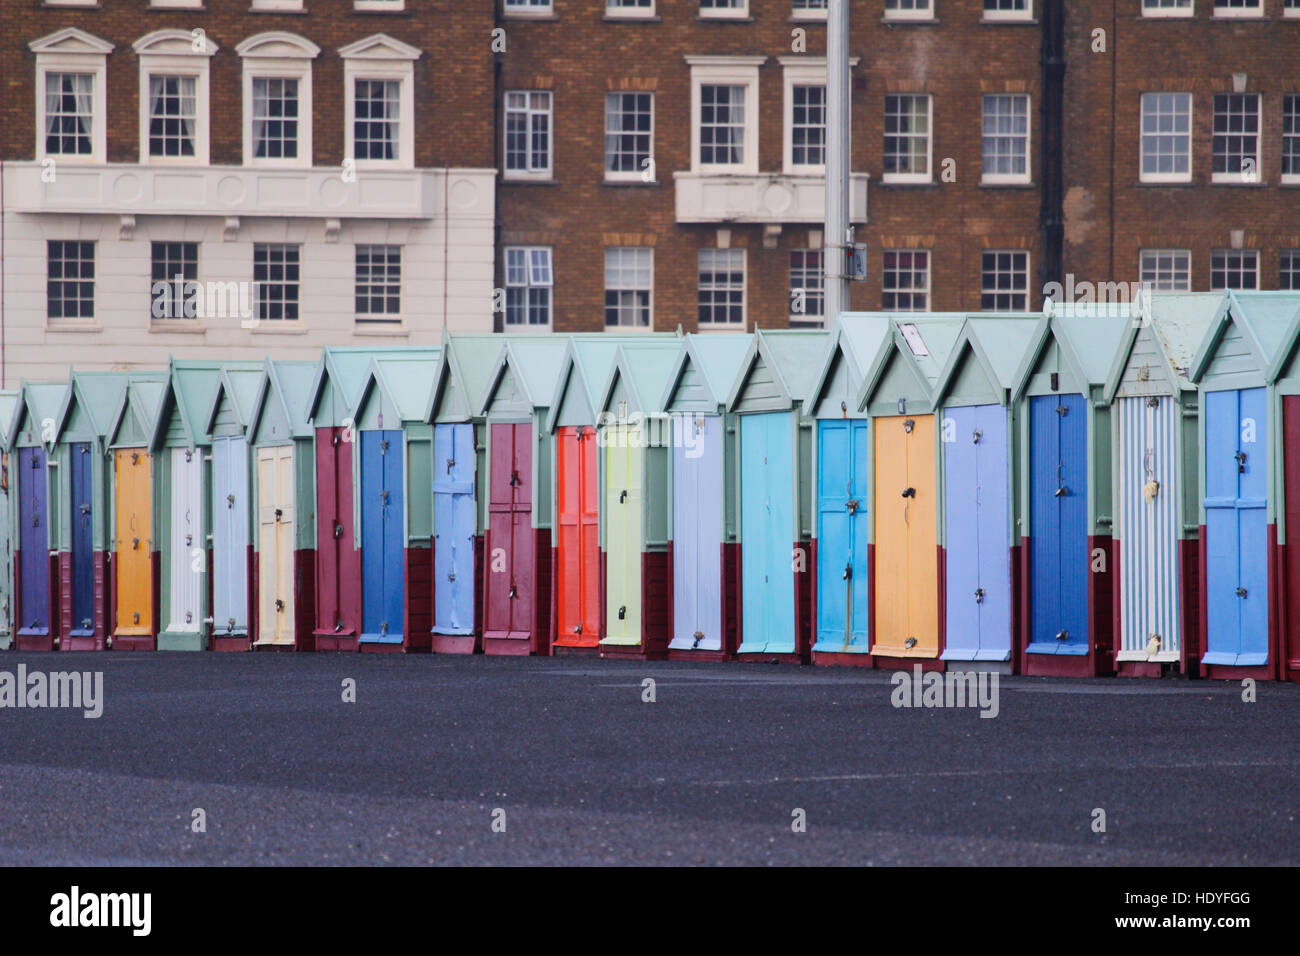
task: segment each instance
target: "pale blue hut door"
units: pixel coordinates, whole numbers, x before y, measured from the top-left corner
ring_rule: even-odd
[[[474,622],[474,538],[475,522],[474,473],[475,461],[472,423],[437,424],[434,431],[433,494],[435,518],[434,574],[435,594],[435,611],[434,632],[442,634],[471,634]]]
[[[671,649],[717,651],[722,649],[722,615],[721,611],[723,474],[721,420],[718,416],[674,416],[673,423],[673,555],[674,627]]]

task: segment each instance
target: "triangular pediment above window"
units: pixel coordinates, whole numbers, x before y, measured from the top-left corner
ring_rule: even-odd
[[[106,55],[114,49],[114,45],[75,27],[69,27],[29,43],[29,49],[35,53],[83,54],[90,55]]]
[[[236,48],[236,52],[240,57],[267,58],[315,58],[320,54],[320,48],[309,40],[296,34],[280,31],[272,31],[258,34],[243,41]]]
[[[338,49],[339,56],[345,59],[402,60],[416,60],[423,54],[420,50],[384,34],[376,34]]]
[[[136,55],[206,56],[210,57],[216,54],[219,48],[204,32],[179,29],[162,29],[150,33],[133,42],[132,47]]]

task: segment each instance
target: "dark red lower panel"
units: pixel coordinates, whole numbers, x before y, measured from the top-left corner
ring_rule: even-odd
[[[723,646],[729,657],[734,657],[742,640],[742,628],[743,616],[741,612],[742,590],[742,569],[741,552],[742,544],[737,541],[722,544],[723,568]]]
[[[102,556],[101,552],[92,552],[92,615],[91,634],[74,636],[72,632],[76,623],[73,618],[72,552],[59,552],[57,560],[58,574],[57,578],[59,594],[60,626],[59,649],[67,651],[83,651],[104,650],[104,645],[102,621],[97,619],[99,604],[94,592],[95,575]]]
[[[1013,545],[1010,549],[1011,615],[1011,637],[1010,641],[1011,655],[1009,662],[1012,674],[1021,673],[1021,655],[1019,651],[1019,637],[1021,633],[1022,605],[1022,589],[1021,568],[1023,552],[1020,545]]]
[[[941,658],[946,650],[946,596],[947,592],[946,579],[946,550],[941,546],[937,546],[937,552],[936,559],[937,563],[936,590],[937,612],[937,641],[938,653]]]
[[[404,553],[405,608],[404,623],[404,639],[401,648],[408,652],[429,652],[432,648],[432,596],[433,548],[407,548]]]
[[[316,600],[316,553],[314,549],[303,549],[294,552],[294,575],[295,585],[294,606],[295,622],[294,649],[302,651],[315,651],[314,617]]]

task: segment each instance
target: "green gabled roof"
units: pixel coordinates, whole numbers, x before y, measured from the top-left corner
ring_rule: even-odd
[[[660,407],[665,408],[670,404],[689,361],[696,366],[709,390],[712,401],[720,407],[725,404],[753,339],[753,333],[715,333],[709,334],[689,333],[684,336],[660,402]]]
[[[1271,383],[1281,374],[1295,349],[1300,332],[1300,291],[1234,291],[1227,292],[1224,310],[1216,318],[1216,323],[1201,346],[1211,352],[1216,348],[1226,328],[1227,312],[1238,323],[1257,356],[1266,381]],[[1197,359],[1204,358],[1206,367],[1213,355],[1197,353]],[[1200,378],[1194,373],[1194,381]]]
[[[1160,371],[1174,390],[1194,388],[1190,380],[1191,367],[1198,349],[1222,306],[1225,296],[1223,292],[1199,293],[1153,292],[1150,296],[1147,321],[1138,320],[1130,323],[1123,334],[1107,378],[1105,396],[1107,401],[1113,400],[1120,387],[1133,347],[1142,328],[1150,328],[1152,340],[1164,357],[1166,364]]]
[[[433,421],[445,397],[448,381],[453,380],[459,384],[459,392],[464,398],[466,406],[463,412],[466,419],[482,416],[481,410],[504,346],[510,337],[501,333],[479,334],[449,333],[445,338],[428,404],[427,420]]]
[[[169,379],[163,401],[160,405],[157,420],[153,423],[150,447],[157,448],[163,443],[168,429],[169,413],[178,414],[188,443],[193,446],[205,441],[210,432],[207,412],[211,409],[218,391],[223,363],[172,359],[169,368]],[[242,363],[255,369],[258,363]]]
[[[47,419],[56,422],[66,394],[69,390],[69,383],[47,382],[29,382],[23,379],[18,390],[18,400],[14,403],[7,433],[6,446],[11,448],[25,417],[29,417],[39,424]]]
[[[252,410],[244,427],[245,438],[252,443],[269,400],[278,402],[289,425],[292,438],[309,438],[314,434],[306,413],[318,363],[309,361],[291,361],[267,359],[261,367],[257,391]]]
[[[1017,374],[1013,398],[1018,400],[1027,388],[1039,360],[1053,337],[1060,347],[1063,358],[1081,380],[1092,386],[1104,386],[1125,332],[1136,320],[1134,312],[1127,304],[1085,303],[1070,306],[1064,314],[1042,315]]]
[[[140,371],[128,373],[128,382],[112,420],[108,433],[109,443],[115,441],[128,415],[133,417],[141,433],[142,439],[146,446],[152,434],[152,428],[157,419],[168,388],[169,375],[167,371]]]
[[[325,346],[317,366],[310,393],[308,407],[308,419],[314,418],[325,389],[329,384],[337,389],[342,399],[341,406],[350,409],[354,407],[367,376],[372,358],[387,354],[399,354],[407,349],[400,347],[351,347]]]
[[[601,393],[600,402],[594,407],[599,411],[607,411],[617,382],[622,379],[636,406],[633,410],[645,413],[656,413],[662,411],[666,387],[681,352],[681,342],[677,340],[656,340],[644,342],[625,343],[620,346]]]
[[[19,401],[19,390],[15,389],[0,390],[0,430],[0,447],[9,447],[9,436],[8,429],[13,419],[13,413]]]
[[[217,387],[213,393],[212,400],[204,418],[206,431],[210,434],[215,425],[218,412],[223,396],[228,396],[240,429],[245,431],[252,415],[264,374],[264,369],[259,363],[225,363],[222,368]]]
[[[932,401],[942,372],[958,340],[966,320],[965,313],[889,313],[890,335],[887,345],[878,351],[867,370],[858,398],[858,408],[864,408],[885,376],[891,357],[899,355]],[[926,353],[918,355],[908,343],[903,326],[914,326]]]
[[[106,438],[113,424],[114,414],[120,404],[129,376],[127,372],[90,372],[73,370],[70,377],[71,387],[67,390],[59,413],[57,427],[60,437],[67,426],[74,400],[78,403],[91,422],[96,435],[102,439]]]
[[[759,330],[754,332],[754,338],[742,361],[740,370],[732,384],[727,403],[728,410],[734,409],[743,392],[745,384],[759,357],[773,369],[775,376],[792,403],[805,403],[809,397],[821,367],[823,356],[830,333],[818,330]]]
[[[1025,317],[1024,312],[1004,315],[977,313],[968,316],[957,340],[952,347],[934,388],[934,401],[936,406],[941,403],[961,370],[961,358],[968,346],[990,382],[1002,392],[1002,402],[1008,401],[1017,381],[1017,373],[1026,354],[1033,344],[1040,320]]]
[[[534,409],[546,408],[555,393],[569,344],[569,337],[521,335],[508,338],[493,364],[478,412],[480,416],[485,415],[508,369],[515,375]]]
[[[848,312],[838,316],[830,333],[820,368],[808,398],[808,407],[816,407],[830,379],[837,355],[842,352],[852,364],[855,378],[862,381],[883,350],[889,346],[891,329],[889,316],[882,313],[854,313]]]
[[[398,351],[374,355],[363,379],[361,388],[354,403],[350,407],[350,413],[355,421],[359,421],[362,408],[372,388],[378,388],[396,409],[402,424],[408,424],[428,420],[422,417],[429,407],[430,384],[433,379],[442,350],[436,348],[406,348]]]

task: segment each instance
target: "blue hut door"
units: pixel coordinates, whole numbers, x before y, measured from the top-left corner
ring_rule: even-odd
[[[442,634],[469,634],[473,632],[474,614],[475,451],[472,424],[436,424],[434,431],[434,473],[433,486],[435,542],[434,554],[435,616],[433,631]]]
[[[19,448],[19,532],[21,569],[18,598],[19,606],[18,633],[25,635],[47,635],[50,631],[50,580],[47,495],[46,453],[43,448]]]
[[[673,418],[673,545],[674,627],[670,649],[716,651],[722,650],[721,584],[722,580],[722,518],[721,513],[723,480],[722,426],[720,417],[700,415],[685,417],[679,415]]]
[[[1120,660],[1148,660],[1147,648],[1153,637],[1158,638],[1157,659],[1178,660],[1180,645],[1179,590],[1177,570],[1180,529],[1177,458],[1177,433],[1181,420],[1181,405],[1172,395],[1123,397],[1116,404],[1118,446],[1115,451],[1119,476],[1119,498],[1117,504],[1118,565],[1120,577]]]
[[[1030,398],[1030,526],[1031,629],[1028,653],[1086,655],[1089,647],[1087,578],[1089,571],[1087,524],[1087,405],[1082,395],[1050,395]]]
[[[792,653],[796,652],[792,555],[794,539],[793,500],[793,445],[791,412],[741,415],[741,541],[743,608],[741,653]]]
[[[999,404],[949,408],[945,411],[942,431],[945,481],[944,512],[946,566],[946,637],[943,659],[1005,661],[1011,658],[1011,606],[1009,470],[1007,409]]]
[[[369,430],[361,432],[361,486],[360,509],[362,528],[362,583],[363,615],[361,641],[402,644],[404,624],[404,504],[402,490],[402,432],[398,430]]]
[[[818,429],[818,446],[817,641],[815,650],[826,652],[866,652],[869,646],[869,595],[868,550],[870,527],[868,516],[868,484],[870,476],[870,447],[866,420],[821,420]]]
[[[1205,392],[1205,489],[1207,576],[1205,584],[1208,615],[1207,649],[1202,661],[1208,664],[1233,665],[1262,665],[1268,662],[1267,486],[1266,391],[1262,388]]]
[[[69,636],[91,636],[94,632],[93,519],[92,459],[90,443],[81,442],[70,445],[69,464],[71,472],[72,512],[70,516],[71,546],[71,585],[72,627]]]
[[[248,634],[248,596],[249,495],[248,448],[246,440],[241,436],[214,437],[212,446],[213,466],[213,625],[215,635]]]

